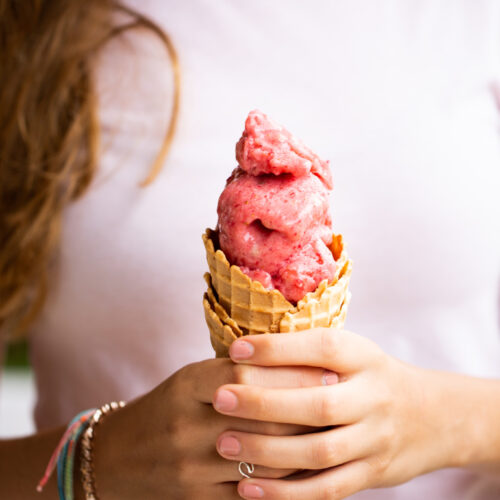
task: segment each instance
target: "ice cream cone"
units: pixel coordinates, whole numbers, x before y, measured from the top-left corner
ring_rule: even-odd
[[[210,273],[206,278],[208,289],[203,301],[206,321],[210,331],[212,345],[218,358],[226,356],[231,342],[240,336],[267,333],[284,333],[303,330],[315,327],[330,327],[341,328],[344,323],[350,298],[348,286],[352,269],[352,263],[345,250],[341,236],[334,237],[330,248],[337,264],[337,268],[334,278],[329,282],[323,280],[314,292],[309,293],[295,306],[284,298],[278,290],[267,290],[260,282],[251,280],[238,266],[231,265],[222,251],[218,247],[217,233],[208,228],[203,236]]]
[[[206,320],[210,330],[211,343],[216,353],[216,357],[228,357],[229,348],[231,344],[237,337],[231,329],[221,319],[215,311],[211,302],[206,295],[203,302],[204,306]],[[348,293],[344,301],[340,306],[339,310],[332,318],[331,322],[328,326],[332,328],[342,328],[344,324],[346,316],[348,304],[350,299],[350,293]],[[303,322],[299,322],[299,327],[302,326]],[[296,328],[295,332],[301,329]],[[286,333],[284,332],[276,332],[279,333]]]
[[[206,322],[209,328],[211,343],[217,357],[228,357],[228,349],[233,340],[237,338],[234,334],[229,326],[223,324],[217,314],[213,309],[208,299],[207,293],[205,295],[203,301]]]

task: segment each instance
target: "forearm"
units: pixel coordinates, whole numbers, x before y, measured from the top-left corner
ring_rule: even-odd
[[[483,379],[448,373],[438,372],[427,372],[427,384],[435,389],[431,391],[431,401],[426,401],[434,414],[431,418],[440,425],[442,439],[437,439],[436,444],[442,447],[446,456],[446,462],[443,466],[478,468],[495,474],[500,477],[500,380]]]
[[[55,471],[41,493],[36,492],[36,487],[45,470],[51,455],[64,432],[65,427],[60,427],[52,430],[23,438],[7,440],[0,440],[0,498],[9,498],[19,500],[38,500],[49,499],[53,500],[58,498],[57,485],[57,475]],[[75,493],[75,500],[83,500],[84,496],[79,478],[78,461],[78,452],[75,456],[75,479],[74,483]]]

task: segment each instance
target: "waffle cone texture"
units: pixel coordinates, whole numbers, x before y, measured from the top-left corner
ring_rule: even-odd
[[[215,231],[207,229],[203,236],[209,270],[204,277],[207,284],[207,290],[203,298],[203,304],[205,317],[210,333],[211,342],[217,357],[228,357],[229,347],[234,340],[242,336],[269,333],[287,333],[318,327],[343,328],[351,295],[348,289],[352,268],[352,262],[347,255],[341,235],[334,235],[330,249],[337,264],[337,268],[333,279],[329,282],[325,280],[320,283],[315,291],[309,293],[295,306],[291,303],[277,290],[267,290],[259,281],[254,281],[241,271],[238,266],[230,264],[222,250],[218,248],[218,237]]]

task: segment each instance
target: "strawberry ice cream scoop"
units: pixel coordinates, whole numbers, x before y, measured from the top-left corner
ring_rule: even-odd
[[[333,238],[332,224],[328,197],[332,184],[328,163],[323,161],[287,131],[270,120],[262,112],[252,111],[247,118],[243,135],[237,145],[236,154],[239,165],[228,180],[218,202],[218,226],[220,246],[231,263],[240,266],[243,272],[269,289],[276,288],[292,303],[298,302],[307,293],[315,290],[321,281],[333,279],[336,266],[330,247]]]
[[[259,111],[251,111],[247,117],[243,134],[236,146],[236,158],[240,167],[251,175],[272,174],[278,175],[288,173],[298,177],[311,173],[317,176],[329,190],[333,188],[328,162],[321,159],[298,139],[294,137],[285,129],[271,120],[265,115]]]
[[[219,239],[221,247],[231,263],[237,262],[251,269],[261,269],[275,275],[291,257],[304,251],[306,245],[318,239],[325,245],[331,244],[332,232],[328,229],[331,224],[327,194],[318,178],[312,175],[296,178],[289,175],[279,175],[253,176],[239,170],[227,185],[220,197],[218,206],[219,222]]]

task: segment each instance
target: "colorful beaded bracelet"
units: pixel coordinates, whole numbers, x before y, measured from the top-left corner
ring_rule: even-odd
[[[79,439],[81,448],[81,459],[82,485],[86,500],[97,500],[92,462],[94,429],[103,416],[109,412],[125,406],[125,401],[107,403],[98,409],[92,409],[81,412],[73,418],[60,440],[49,461],[44,474],[36,488],[38,492],[42,492],[57,466],[57,486],[60,500],[74,500],[73,482],[74,458]]]

